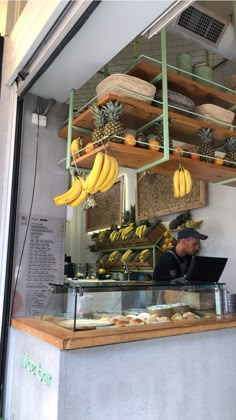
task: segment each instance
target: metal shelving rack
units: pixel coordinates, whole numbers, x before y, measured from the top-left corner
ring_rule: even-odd
[[[151,83],[155,83],[161,80],[162,82],[162,95],[163,99],[162,104],[162,112],[150,121],[136,130],[136,134],[149,128],[154,125],[158,121],[163,120],[163,132],[164,144],[163,153],[159,154],[157,159],[139,167],[140,168],[135,168],[137,172],[147,171],[166,163],[170,160],[169,138],[168,93],[168,80],[167,73],[169,68],[178,72],[178,68],[167,64],[166,32],[164,28],[161,33],[161,61],[159,61],[143,55],[137,58],[133,63],[131,67],[124,72],[127,73],[138,63],[144,59],[155,64],[161,65],[161,73],[151,80]],[[72,90],[70,95],[69,112],[67,136],[67,157],[62,161],[66,160],[66,168],[69,170],[78,168],[75,163],[76,167],[71,165],[71,159],[70,148],[73,136],[73,130],[90,135],[92,134],[92,130],[84,127],[73,124],[74,118],[73,106],[74,102],[74,90]],[[236,182],[236,177],[232,176],[233,170],[227,172],[228,168],[223,167],[226,173],[221,181],[212,183],[216,185],[234,183]],[[86,112],[86,108],[99,98],[100,94],[91,99],[88,104],[80,109],[77,113],[77,115],[81,115]],[[235,94],[235,92],[218,84],[211,82],[213,86],[226,90],[228,93]],[[106,136],[98,141],[106,148]],[[79,171],[87,171],[92,168],[81,167]],[[236,103],[229,107],[231,111],[236,108]],[[196,113],[188,111],[193,116],[199,116]],[[131,92],[127,90],[119,87],[119,89],[125,92]],[[207,81],[203,77],[196,76],[203,81]],[[182,70],[181,70],[182,73],[186,73],[188,75],[192,74]],[[222,167],[217,168],[218,172],[222,171]],[[139,95],[133,93],[134,97]],[[181,108],[175,107],[178,111]],[[212,119],[213,124],[216,120]],[[235,131],[236,127],[232,126]],[[210,164],[212,168],[214,164]],[[157,168],[155,172],[159,172]],[[109,85],[106,89],[110,87]]]

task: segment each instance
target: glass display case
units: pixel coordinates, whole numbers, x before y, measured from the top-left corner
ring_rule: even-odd
[[[192,321],[196,322],[204,318],[211,318],[227,313],[225,302],[226,287],[224,283],[175,284],[134,281],[79,281],[62,285],[54,284],[49,284],[48,301],[40,318],[73,331],[98,328],[112,328],[139,325],[152,324],[161,325],[165,323],[178,323]]]

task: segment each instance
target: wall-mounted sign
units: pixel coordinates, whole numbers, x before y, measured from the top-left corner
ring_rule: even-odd
[[[48,283],[63,283],[64,279],[64,249],[65,227],[65,220],[61,218],[37,216],[31,216],[27,236],[25,242],[25,237],[28,221],[28,215],[20,215],[18,227],[16,246],[15,273],[17,281],[17,289],[14,301],[14,305],[13,316],[35,316],[40,315],[47,301],[48,295]],[[25,245],[23,250],[24,240]]]

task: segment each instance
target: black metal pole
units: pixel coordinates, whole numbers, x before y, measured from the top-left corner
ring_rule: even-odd
[[[3,403],[5,379],[7,350],[8,336],[8,331],[10,323],[12,292],[14,286],[13,281],[13,263],[14,251],[15,235],[17,211],[19,177],[20,165],[21,139],[23,116],[23,109],[24,103],[23,99],[18,99],[16,121],[15,142],[13,162],[13,167],[12,190],[10,209],[9,230],[9,234],[7,250],[7,255],[6,270],[5,283],[3,307],[2,332],[0,347],[0,416],[3,416]]]

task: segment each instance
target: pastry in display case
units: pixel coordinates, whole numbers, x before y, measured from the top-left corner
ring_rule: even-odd
[[[40,318],[62,327],[75,331],[79,330],[101,328],[112,328],[150,324],[160,325],[164,323],[181,323],[195,322],[203,318],[214,318],[225,313],[224,304],[224,295],[226,291],[224,283],[207,283],[182,285],[160,284],[150,282],[134,281],[127,282],[113,281],[102,282],[98,281],[87,285],[78,282],[74,285],[68,284],[64,285],[54,284],[49,285],[48,303]]]

